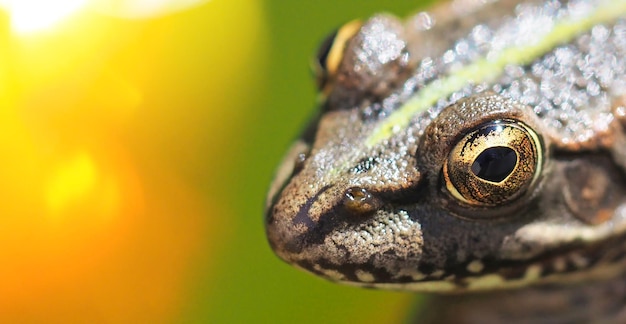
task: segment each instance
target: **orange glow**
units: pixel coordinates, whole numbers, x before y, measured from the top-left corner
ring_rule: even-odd
[[[212,140],[231,128],[238,109],[220,110],[234,89],[244,88],[235,77],[252,66],[250,55],[259,53],[255,41],[241,42],[242,38],[261,29],[259,4],[254,0],[245,0],[246,4],[216,6],[217,0],[204,7],[193,1],[195,12],[179,11],[178,16],[133,20],[115,18],[92,10],[97,0],[0,0],[0,37],[0,206],[0,323],[134,323],[175,322],[189,298],[190,274],[200,258],[210,259],[217,247],[228,244],[229,222],[233,222],[219,199],[212,200],[200,180],[194,183],[197,173],[209,179],[222,170],[209,166],[217,149],[231,144]],[[150,1],[134,1],[134,5],[165,13],[191,6],[192,2],[156,1],[161,7],[144,7]],[[225,28],[230,34],[200,35],[191,32],[209,21],[221,26],[229,24],[238,28]],[[213,48],[230,48],[218,53]],[[207,68],[207,62],[221,62]]]
[[[31,33],[47,29],[59,22],[64,18],[70,15],[78,10],[86,4],[87,0],[57,0],[53,1],[45,0],[0,0],[0,7],[4,7],[9,13],[11,20],[11,24],[14,30],[19,33]]]

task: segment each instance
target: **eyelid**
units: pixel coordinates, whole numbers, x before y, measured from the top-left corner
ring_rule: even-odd
[[[318,88],[323,94],[328,95],[332,88],[333,82],[337,74],[349,42],[358,32],[363,24],[360,20],[354,20],[345,24],[332,34],[321,44],[316,57],[313,63],[313,69],[316,75]]]

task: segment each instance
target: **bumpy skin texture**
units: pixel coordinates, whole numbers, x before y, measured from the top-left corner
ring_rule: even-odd
[[[502,1],[476,7],[473,1],[457,1],[411,17],[403,23],[389,16],[375,16],[366,22],[350,41],[319,116],[288,153],[269,192],[266,210],[267,237],[273,249],[284,261],[333,281],[370,287],[454,293],[549,284],[553,287],[566,286],[573,295],[600,294],[603,288],[571,288],[571,282],[614,280],[624,272],[626,249],[626,148],[624,95],[626,91],[626,19],[593,11],[604,7],[609,14],[624,9],[624,1]],[[523,123],[535,133],[540,156],[532,182],[513,199],[496,206],[478,206],[459,201],[446,186],[442,169],[460,138],[493,119]],[[530,295],[515,292],[509,301]]]

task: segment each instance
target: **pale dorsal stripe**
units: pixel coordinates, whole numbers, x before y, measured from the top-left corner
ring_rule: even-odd
[[[370,148],[386,140],[395,132],[408,126],[411,119],[415,114],[422,112],[432,106],[441,98],[447,97],[471,83],[476,84],[491,81],[498,77],[506,65],[525,65],[542,56],[560,44],[570,42],[578,35],[590,29],[597,24],[614,21],[626,13],[626,0],[607,0],[598,5],[586,15],[575,19],[571,17],[566,17],[556,22],[551,30],[542,35],[538,35],[537,42],[524,46],[513,46],[505,49],[492,59],[481,58],[470,64],[441,79],[436,80],[426,85],[412,96],[408,101],[380,123],[366,141],[366,145]]]

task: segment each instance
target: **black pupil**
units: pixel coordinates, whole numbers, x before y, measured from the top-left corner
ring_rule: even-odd
[[[492,147],[483,151],[474,161],[471,168],[472,172],[478,177],[485,180],[495,182],[500,182],[506,178],[513,170],[517,163],[517,155],[514,150],[508,147]]]

